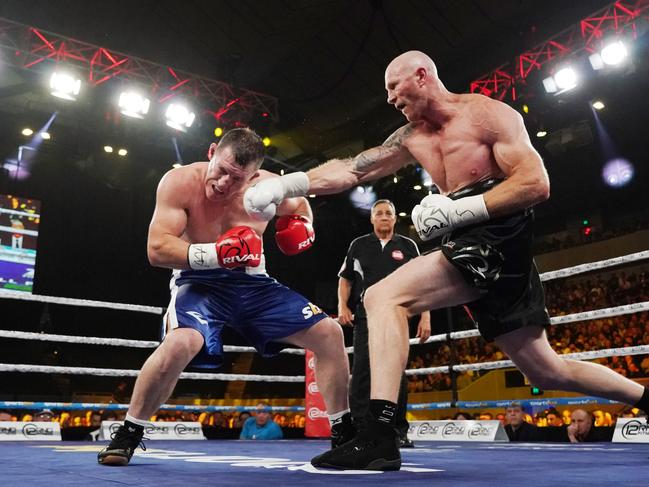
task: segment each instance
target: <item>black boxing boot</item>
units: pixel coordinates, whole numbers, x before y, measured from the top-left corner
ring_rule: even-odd
[[[340,446],[313,458],[310,463],[315,467],[339,469],[344,470],[348,469],[359,470],[373,470],[388,471],[399,470],[401,466],[401,459],[398,444],[398,435],[393,426],[370,418],[366,423],[366,427],[352,440],[347,442]]]
[[[398,445],[398,433],[394,425],[394,420],[396,408],[396,404],[385,400],[370,400],[370,414],[364,425],[363,430],[352,440],[347,442],[340,446],[313,458],[310,462],[314,467],[361,470],[378,470],[382,471],[399,470],[401,466],[401,458]]]
[[[332,449],[336,448],[351,440],[355,437],[357,432],[352,420],[351,413],[348,412],[343,415],[338,422],[331,425],[331,443]]]
[[[109,445],[98,453],[98,463],[103,465],[120,466],[127,466],[135,450],[139,445],[143,450],[147,450],[143,442],[144,427],[126,420],[115,432],[111,434],[111,441]]]

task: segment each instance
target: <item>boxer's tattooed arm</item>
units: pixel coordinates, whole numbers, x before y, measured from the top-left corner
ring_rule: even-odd
[[[356,172],[365,173],[371,171],[376,164],[401,155],[408,154],[407,160],[404,161],[403,166],[417,162],[409,153],[402,142],[414,131],[410,123],[394,132],[381,146],[366,150],[351,160],[352,169]]]

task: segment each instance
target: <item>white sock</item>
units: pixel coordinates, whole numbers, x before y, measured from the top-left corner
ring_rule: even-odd
[[[152,425],[150,421],[138,419],[132,416],[127,413],[125,419],[126,420],[138,425],[145,427]]]
[[[345,414],[350,412],[350,409],[346,409],[336,413],[328,415],[330,424],[332,426],[341,422],[342,422],[342,418]]]

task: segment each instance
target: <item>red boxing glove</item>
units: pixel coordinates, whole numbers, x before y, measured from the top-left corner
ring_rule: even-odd
[[[300,215],[290,215],[280,217],[275,224],[276,231],[275,238],[279,249],[285,254],[290,256],[300,253],[312,247],[315,237],[313,227],[310,221],[306,218]]]
[[[216,248],[219,264],[221,267],[230,269],[243,266],[256,267],[260,265],[262,252],[262,241],[259,235],[251,228],[247,226],[237,226],[229,230],[220,236],[216,243]]]

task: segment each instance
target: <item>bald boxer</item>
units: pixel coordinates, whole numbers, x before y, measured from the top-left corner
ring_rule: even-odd
[[[332,425],[332,446],[353,438],[348,403],[349,366],[340,326],[301,295],[280,284],[266,274],[261,237],[268,223],[248,217],[243,207],[243,193],[253,183],[279,177],[260,169],[264,156],[264,146],[259,136],[249,129],[234,129],[225,134],[218,145],[212,144],[208,154],[210,162],[198,162],[169,171],[159,183],[155,208],[149,230],[147,251],[151,265],[172,269],[171,301],[164,319],[164,341],[145,363],[136,381],[125,423],[115,434],[111,442],[98,456],[99,463],[106,465],[127,465],[141,440],[148,420],[170,396],[181,373],[190,362],[195,366],[209,368],[218,367],[222,361],[223,348],[221,333],[224,326],[232,327],[245,338],[264,356],[274,355],[288,344],[310,349],[315,353],[317,385],[324,398]],[[287,198],[277,207],[276,238],[280,250],[289,256],[308,249],[314,241],[311,209],[305,197]]]
[[[394,58],[385,71],[386,100],[405,116],[408,122],[387,139],[382,146],[369,149],[351,159],[333,159],[307,173],[295,173],[259,183],[244,194],[247,211],[260,219],[269,218],[285,196],[333,194],[383,177],[410,163],[418,163],[428,172],[440,193],[428,195],[412,211],[412,220],[423,241],[443,237],[442,249],[412,260],[367,290],[364,302],[367,309],[370,353],[372,425],[353,441],[313,459],[313,465],[337,468],[389,470],[401,468],[393,423],[400,378],[408,356],[407,318],[424,310],[468,303],[484,339],[495,340],[533,384],[545,389],[559,389],[603,397],[637,406],[646,411],[649,405],[647,389],[601,365],[560,358],[549,345],[544,328],[549,323],[542,286],[532,258],[533,206],[549,198],[549,180],[541,158],[531,144],[521,116],[511,107],[481,95],[449,93],[438,77],[436,66],[426,54],[413,50]]]

